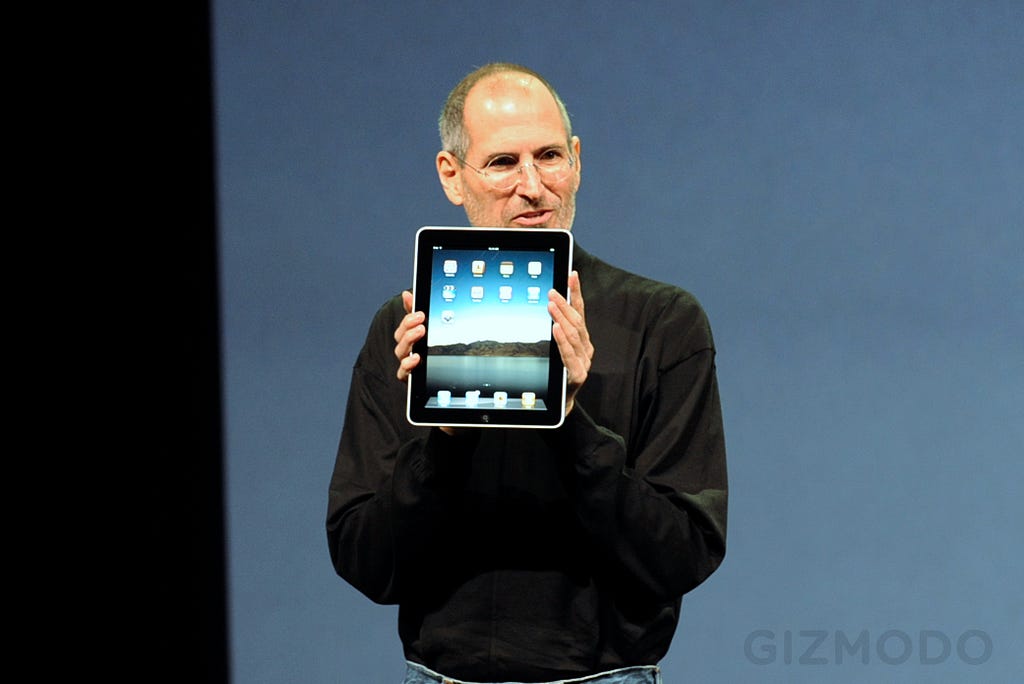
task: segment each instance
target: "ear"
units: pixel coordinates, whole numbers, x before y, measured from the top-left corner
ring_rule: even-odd
[[[436,165],[439,179],[446,196],[453,205],[462,205],[464,201],[462,190],[461,174],[462,170],[458,161],[450,152],[440,151],[436,158]]]
[[[573,136],[571,143],[572,152],[576,159],[577,175],[577,191],[581,180],[581,176],[582,164],[580,150],[581,152],[581,147],[580,138],[577,136]]]

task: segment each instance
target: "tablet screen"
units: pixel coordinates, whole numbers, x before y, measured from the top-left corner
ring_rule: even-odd
[[[413,424],[488,427],[557,427],[564,418],[565,373],[551,331],[551,319],[547,309],[549,291],[553,288],[565,295],[571,263],[572,239],[568,231],[549,229],[504,229],[424,227],[417,232],[414,280],[414,309],[426,313],[426,336],[413,348],[422,361],[410,376],[408,418]]]

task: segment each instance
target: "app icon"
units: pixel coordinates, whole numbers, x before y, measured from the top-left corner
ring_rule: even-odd
[[[529,303],[535,303],[539,302],[540,298],[540,287],[536,286],[527,286],[527,298]]]
[[[442,296],[445,302],[449,302],[454,301],[456,294],[456,289],[454,285],[447,284],[443,286],[442,291]]]
[[[439,390],[437,394],[437,402],[439,406],[449,406],[451,402],[451,392],[448,390]]]
[[[521,396],[521,400],[523,408],[534,408],[536,405],[536,394],[533,392],[524,392]]]
[[[474,260],[471,264],[471,269],[472,275],[476,277],[480,277],[484,275],[486,269],[486,265],[484,261],[480,260]]]
[[[503,391],[499,391],[495,392],[493,396],[494,406],[498,408],[502,408],[506,406],[508,399],[508,393]]]
[[[441,315],[442,323],[447,324],[452,323],[455,316],[454,310],[443,310]]]
[[[499,297],[500,301],[504,302],[508,302],[512,297],[512,286],[500,286],[499,289]]]
[[[542,268],[542,262],[538,261],[528,261],[528,266],[527,273],[532,277],[537,277],[541,274]]]
[[[484,288],[481,286],[472,286],[470,294],[471,298],[474,302],[478,302],[482,300],[484,295]]]
[[[480,390],[472,390],[466,392],[465,396],[465,400],[466,406],[473,407],[477,406],[479,399],[481,393]]]
[[[499,266],[499,272],[502,276],[507,277],[511,276],[514,272],[514,265],[512,261],[502,261]]]
[[[443,271],[446,277],[451,277],[457,273],[458,265],[457,261],[453,259],[448,259],[443,261]]]

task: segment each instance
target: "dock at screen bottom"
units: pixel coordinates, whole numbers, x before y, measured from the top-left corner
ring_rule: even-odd
[[[442,390],[428,400],[425,406],[429,408],[506,409],[546,410],[545,402],[537,397],[534,392],[524,392],[520,397],[509,397],[506,392],[495,392],[491,397],[483,397],[479,391],[469,391],[462,397],[452,396],[451,392]]]

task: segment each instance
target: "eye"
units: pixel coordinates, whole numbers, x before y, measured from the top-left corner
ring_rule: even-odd
[[[485,168],[495,170],[507,170],[516,166],[518,161],[512,157],[507,155],[503,155],[495,158],[490,161]]]
[[[536,162],[545,168],[558,168],[564,163],[565,157],[565,151],[560,148],[552,148],[544,151],[536,157]]]

